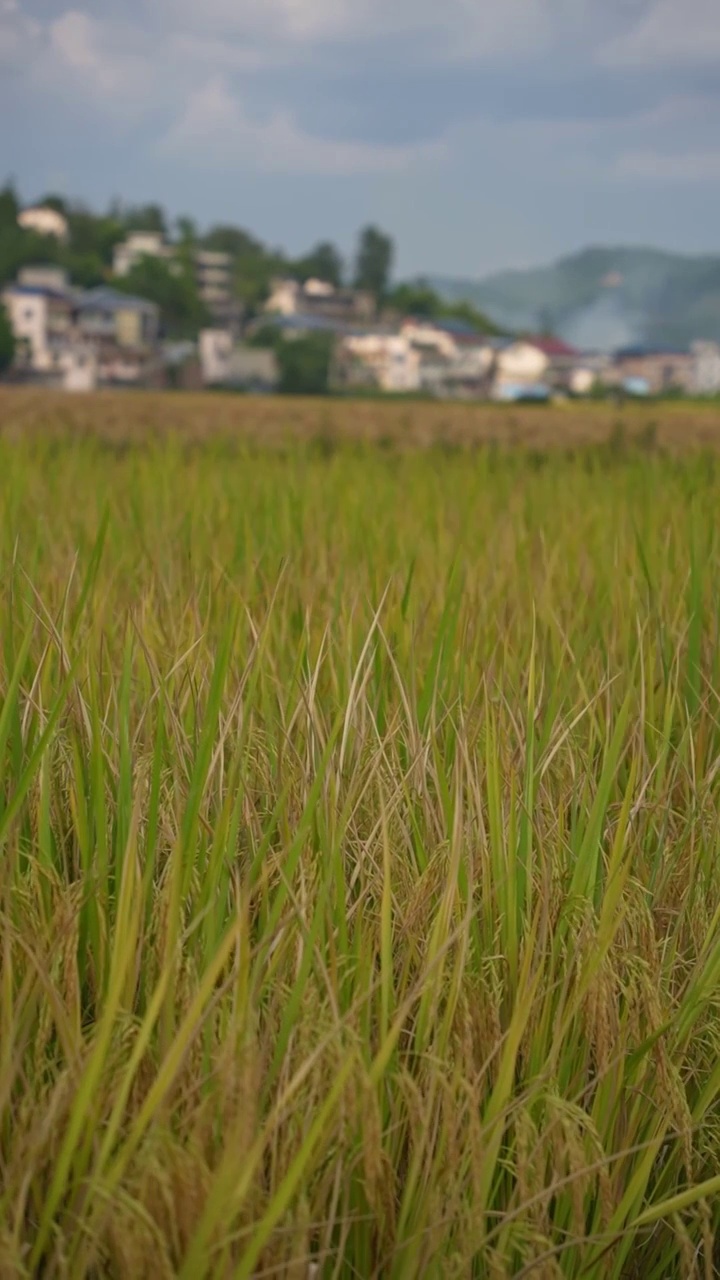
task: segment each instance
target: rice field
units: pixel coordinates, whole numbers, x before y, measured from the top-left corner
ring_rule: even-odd
[[[0,1278],[150,1280],[550,1278],[710,1280],[720,1269],[720,472],[718,412],[686,406],[528,410],[114,395],[72,399],[3,392],[0,411]]]

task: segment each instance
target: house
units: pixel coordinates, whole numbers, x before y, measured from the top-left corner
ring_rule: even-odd
[[[49,290],[61,294],[69,296],[72,291],[67,272],[63,268],[53,264],[33,264],[20,268],[17,277],[17,284]]]
[[[232,289],[233,279],[232,271],[233,261],[231,255],[223,252],[199,249],[193,255],[195,277],[199,295],[207,310],[214,321],[221,325],[230,324],[237,328],[240,318],[240,309],[234,298]]]
[[[65,347],[60,351],[57,362],[61,377],[61,384],[64,390],[76,392],[87,392],[95,389],[98,384],[99,372],[97,354],[96,349],[90,344],[74,343]]]
[[[524,398],[524,390],[534,399],[541,398],[539,389],[549,392],[562,391],[580,395],[588,394],[595,383],[596,374],[591,361],[575,348],[556,337],[543,335],[526,337],[496,345],[495,373],[493,394],[496,399],[511,399]]]
[[[282,316],[294,316],[300,309],[300,301],[302,293],[302,286],[296,279],[273,279],[270,288],[270,293],[265,305],[264,309],[267,314]]]
[[[69,235],[69,225],[65,216],[54,208],[47,206],[33,206],[19,212],[17,219],[18,225],[25,230],[33,232],[38,235],[52,237],[63,243],[67,242]]]
[[[268,394],[277,390],[280,379],[280,372],[275,352],[269,349],[238,345],[231,351],[224,381],[225,386],[259,394]]]
[[[102,347],[115,347],[127,350],[148,351],[156,345],[159,331],[159,308],[154,303],[103,286],[82,293],[77,303],[76,314],[78,331],[84,339],[94,341]]]
[[[549,366],[559,370],[567,370],[573,367],[578,360],[581,354],[578,349],[565,342],[561,339],[552,335],[529,336],[523,340],[547,358]]]
[[[240,319],[240,309],[233,296],[232,285],[233,258],[227,253],[199,248],[192,252],[191,257],[198,294],[214,321],[222,325],[230,323],[237,326]],[[115,246],[113,258],[113,275],[124,278],[145,257],[157,258],[163,262],[174,272],[181,271],[181,266],[177,246],[168,243],[161,232],[131,232],[123,242]]]
[[[270,349],[236,344],[230,331],[216,330],[205,330],[200,333],[199,346],[200,360],[204,385],[231,387],[259,393],[268,393],[276,390],[279,382],[279,370],[276,354]]]
[[[267,314],[291,317],[303,314],[319,318],[352,324],[371,320],[375,314],[375,300],[369,292],[350,289],[336,288],[331,284],[311,278],[302,283],[292,279],[277,279],[271,282],[271,292],[264,309]]]
[[[530,341],[518,340],[503,346],[495,352],[495,374],[492,394],[495,399],[516,399],[521,393],[523,388],[531,388],[543,383],[550,369],[550,360],[545,352]]]
[[[174,249],[166,243],[163,232],[137,231],[129,234],[126,239],[115,246],[113,254],[113,275],[120,277],[126,276],[145,257],[155,258],[168,262],[174,257]]]
[[[198,346],[203,381],[206,385],[221,384],[225,381],[233,348],[233,335],[229,330],[219,329],[204,329],[199,333]]]
[[[691,389],[694,394],[703,396],[720,394],[720,344],[708,341],[697,341],[690,347],[694,363],[692,383]]]
[[[153,303],[104,286],[85,291],[71,287],[64,271],[56,267],[40,264],[23,268],[16,283],[6,287],[2,295],[17,344],[15,367],[22,376],[58,383],[70,389],[85,390],[102,381],[123,383],[145,381],[148,369],[156,363],[159,326],[159,308]]]
[[[489,346],[479,346],[459,351],[455,357],[450,359],[421,352],[420,369],[420,389],[440,398],[467,399],[487,398],[491,388],[494,365],[494,355]]]
[[[658,395],[672,391],[683,391],[688,392],[693,390],[695,373],[695,359],[691,352],[684,350],[634,346],[615,351],[606,379],[610,385],[624,387],[633,382],[647,385],[647,394]]]
[[[401,322],[399,333],[421,352],[430,353],[449,361],[457,358],[459,348],[455,336],[444,327],[431,320],[408,318]]]
[[[71,300],[63,293],[46,287],[16,283],[5,288],[2,297],[17,345],[16,363],[19,367],[35,374],[52,374],[58,367],[59,352],[72,336],[73,308]]]
[[[474,398],[488,395],[489,376],[494,365],[494,353],[488,338],[475,330],[471,325],[459,320],[438,320],[407,318],[401,322],[400,333],[420,356],[420,388],[436,396]]]
[[[568,389],[573,396],[586,396],[591,393],[597,381],[597,376],[595,370],[586,365],[571,369],[568,379]]]
[[[373,385],[388,393],[408,393],[419,390],[421,385],[420,376],[421,359],[420,354],[406,336],[399,334],[385,334],[379,332],[349,335],[343,339],[337,366],[343,370],[342,379],[349,385]]]

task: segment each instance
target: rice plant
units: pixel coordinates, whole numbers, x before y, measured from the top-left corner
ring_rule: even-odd
[[[0,439],[0,1276],[72,1280],[310,1278],[713,1277],[720,1261],[720,648],[720,467],[711,456],[602,444],[586,451],[405,450],[334,438],[331,449],[295,440],[273,448],[214,438],[192,446],[163,432],[126,446],[38,427]],[[112,402],[132,417],[132,397]]]

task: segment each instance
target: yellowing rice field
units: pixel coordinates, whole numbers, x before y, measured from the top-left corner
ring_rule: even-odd
[[[710,1280],[720,1268],[720,659],[720,422],[713,406],[576,407],[536,410],[119,394],[74,399],[6,391],[0,398],[0,1278],[151,1280],[546,1278]]]

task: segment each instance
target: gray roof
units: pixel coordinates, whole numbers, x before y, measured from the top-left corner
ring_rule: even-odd
[[[78,304],[81,309],[110,312],[115,312],[119,310],[132,310],[155,315],[158,309],[157,305],[146,299],[133,296],[105,286],[100,286],[84,292],[78,299]]]

